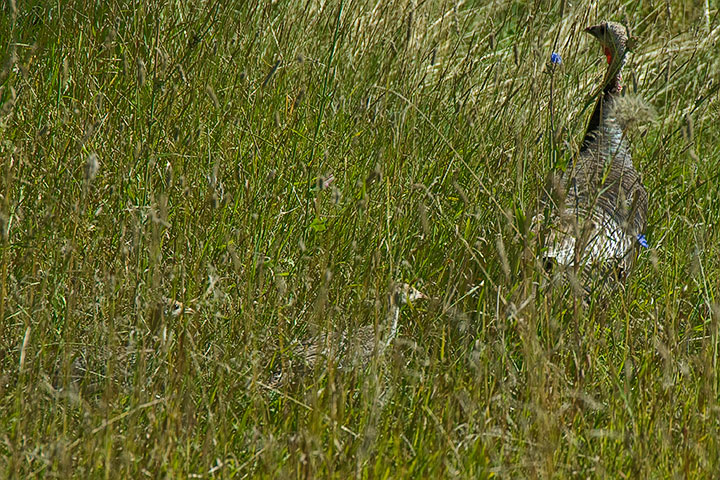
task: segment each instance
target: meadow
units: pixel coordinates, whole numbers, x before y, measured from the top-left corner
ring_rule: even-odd
[[[387,0],[47,2],[3,2],[0,23],[0,478],[708,478],[717,474],[720,455],[720,299],[720,17],[717,2],[610,1],[605,3]],[[626,92],[640,95],[657,113],[629,132],[635,162],[650,195],[647,244],[623,288],[610,295],[582,299],[573,288],[551,279],[539,261],[541,248],[528,227],[551,171],[562,171],[578,149],[606,63],[599,45],[582,30],[604,19],[624,22],[638,39],[625,68]],[[341,369],[341,353],[332,344],[314,368],[302,368],[295,346],[319,332],[350,332],[371,324],[380,333],[388,312],[388,295],[397,282],[410,283],[429,298],[403,306],[396,342],[367,364]],[[165,299],[181,301],[187,308],[169,311]],[[561,54],[561,64],[550,64],[551,53]]]

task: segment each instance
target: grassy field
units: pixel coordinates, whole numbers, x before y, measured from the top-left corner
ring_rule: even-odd
[[[43,2],[2,3],[0,87],[0,478],[223,478],[228,477],[501,478],[709,478],[720,469],[720,330],[720,19],[717,2],[613,2],[587,9],[581,2],[359,1]],[[648,243],[622,292],[583,303],[568,286],[553,286],[536,260],[540,248],[527,230],[549,172],[563,169],[579,145],[606,62],[599,47],[582,29],[604,19],[626,22],[639,39],[625,69],[626,88],[654,106],[657,118],[631,131],[634,159],[650,195]],[[397,341],[368,365],[343,368],[334,348],[312,369],[299,370],[296,345],[315,334],[384,325],[393,283],[409,282],[431,298],[403,308]],[[194,309],[174,316],[162,306],[166,296]],[[550,67],[551,52],[561,53],[562,65]]]

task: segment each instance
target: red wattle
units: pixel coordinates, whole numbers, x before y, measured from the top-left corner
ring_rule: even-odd
[[[604,52],[606,56],[608,65],[609,64],[611,64],[612,60],[612,54],[611,50],[607,47],[604,47]]]

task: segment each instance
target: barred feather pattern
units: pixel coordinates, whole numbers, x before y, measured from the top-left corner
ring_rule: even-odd
[[[638,236],[644,232],[647,215],[648,195],[633,164],[626,140],[620,127],[612,114],[612,96],[605,101],[605,112],[594,136],[563,176],[563,184],[567,190],[563,204],[558,206],[550,222],[550,230],[546,238],[547,256],[564,265],[600,263],[609,260],[616,260],[621,268],[627,268],[633,260]]]

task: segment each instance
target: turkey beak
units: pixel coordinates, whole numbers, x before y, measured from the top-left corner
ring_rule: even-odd
[[[585,29],[584,31],[589,34],[599,39],[600,37],[601,31],[601,27],[598,25],[594,26],[592,26]]]
[[[424,300],[428,299],[427,295],[412,287],[410,287],[410,290],[408,296],[409,301],[412,302],[420,300]]]

